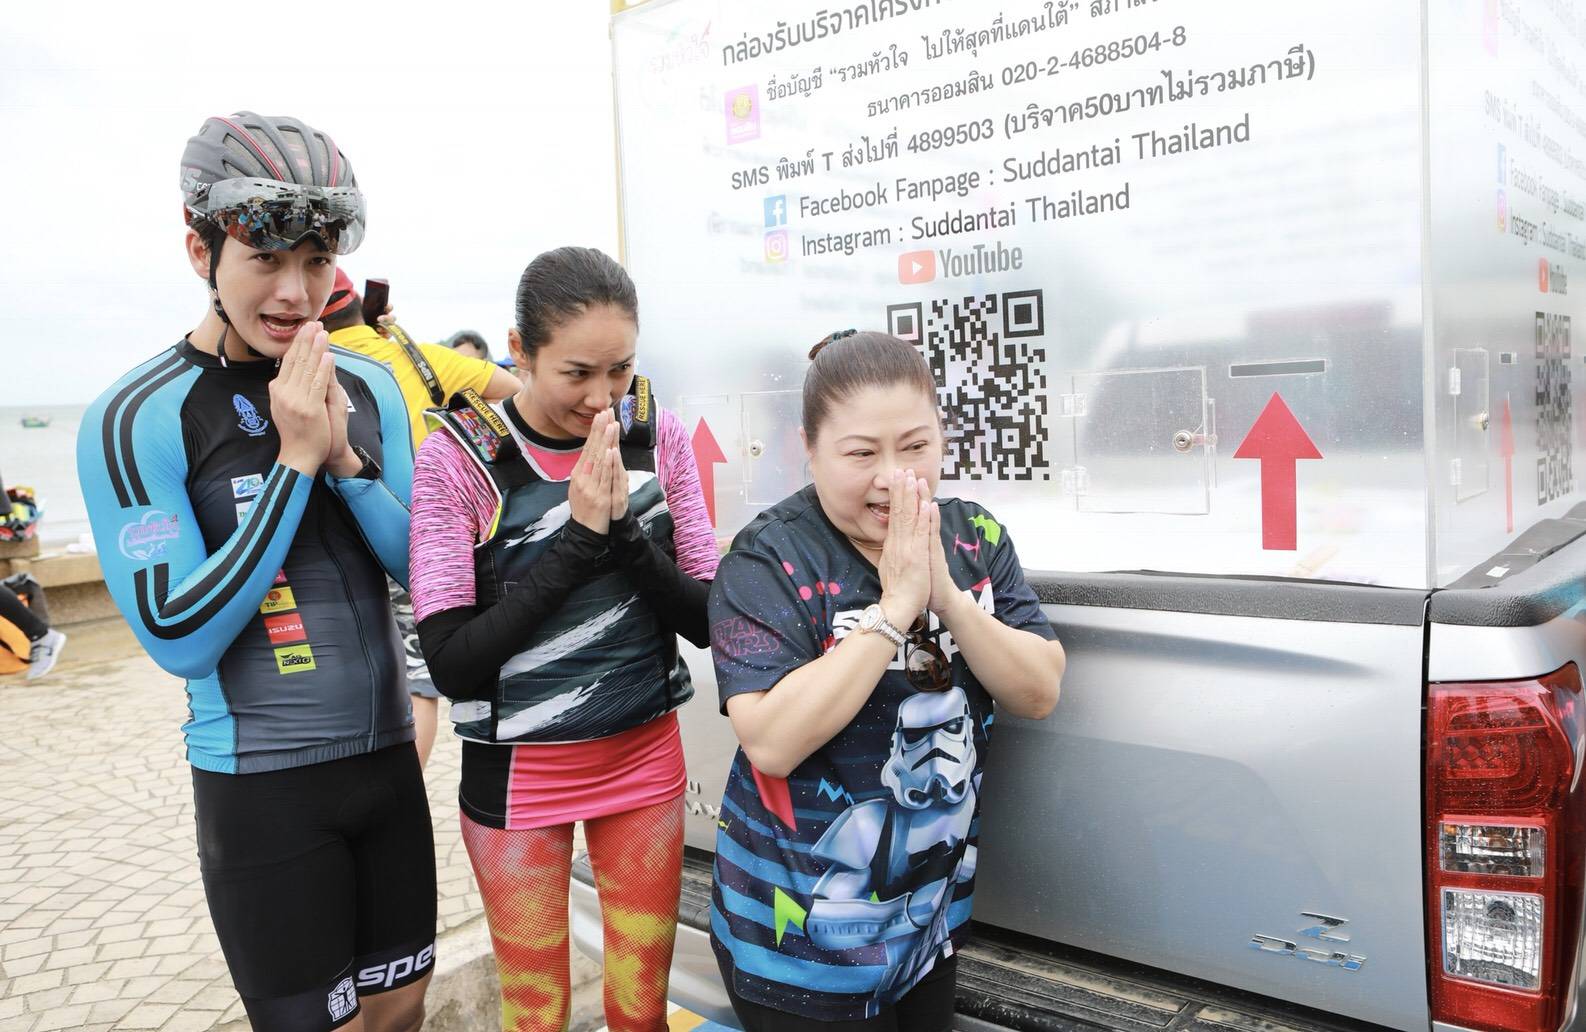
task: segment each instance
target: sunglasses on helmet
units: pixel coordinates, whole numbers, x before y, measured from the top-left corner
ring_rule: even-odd
[[[327,249],[339,255],[350,254],[360,245],[364,231],[365,201],[357,188],[304,186],[266,179],[236,178],[213,183],[195,212],[216,224],[229,237],[255,249],[267,251],[289,250],[310,234],[318,237]]]

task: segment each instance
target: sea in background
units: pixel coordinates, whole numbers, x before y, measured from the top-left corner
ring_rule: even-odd
[[[59,546],[91,539],[86,507],[79,487],[76,468],[76,438],[86,405],[34,405],[30,406],[0,406],[0,478],[7,487],[32,487],[43,511],[38,533],[43,544]],[[48,427],[24,428],[21,424],[23,416],[38,416],[50,419]]]

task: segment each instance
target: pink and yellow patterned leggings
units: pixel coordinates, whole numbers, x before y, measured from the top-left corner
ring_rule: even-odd
[[[604,939],[604,1010],[611,1032],[658,1032],[667,1028],[667,987],[676,929],[683,836],[682,796],[667,802],[586,821],[585,832],[601,905]],[[461,815],[462,835],[481,891],[492,936],[502,990],[502,1028],[519,1032],[564,1032],[570,1017],[568,893],[573,837],[573,824],[522,830],[502,830],[481,825]]]

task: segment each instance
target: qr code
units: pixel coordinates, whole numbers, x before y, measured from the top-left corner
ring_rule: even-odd
[[[1045,335],[1043,292],[1038,289],[890,305],[887,310],[889,333],[920,346],[934,375],[947,426],[947,444],[942,477],[949,480],[997,479],[1018,481],[1051,480],[1047,428],[1048,402],[1044,348],[1033,342]]]
[[[1535,343],[1536,375],[1534,401],[1536,406],[1537,457],[1537,503],[1541,505],[1573,492],[1572,441],[1573,418],[1570,385],[1571,321],[1569,316],[1537,312],[1535,320]]]

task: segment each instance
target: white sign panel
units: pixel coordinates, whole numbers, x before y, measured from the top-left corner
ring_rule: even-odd
[[[619,14],[614,24],[626,260],[641,289],[641,360],[663,402],[683,412],[702,452],[723,537],[804,482],[798,393],[811,344],[837,328],[886,329],[919,345],[936,373],[951,444],[943,491],[983,501],[1010,527],[1027,568],[1272,574],[1419,585],[1428,577],[1423,385],[1420,16],[1416,5],[1359,0],[1293,5],[1240,0],[1024,0],[1000,6],[957,0],[877,0],[840,6],[782,0],[671,0]]]

